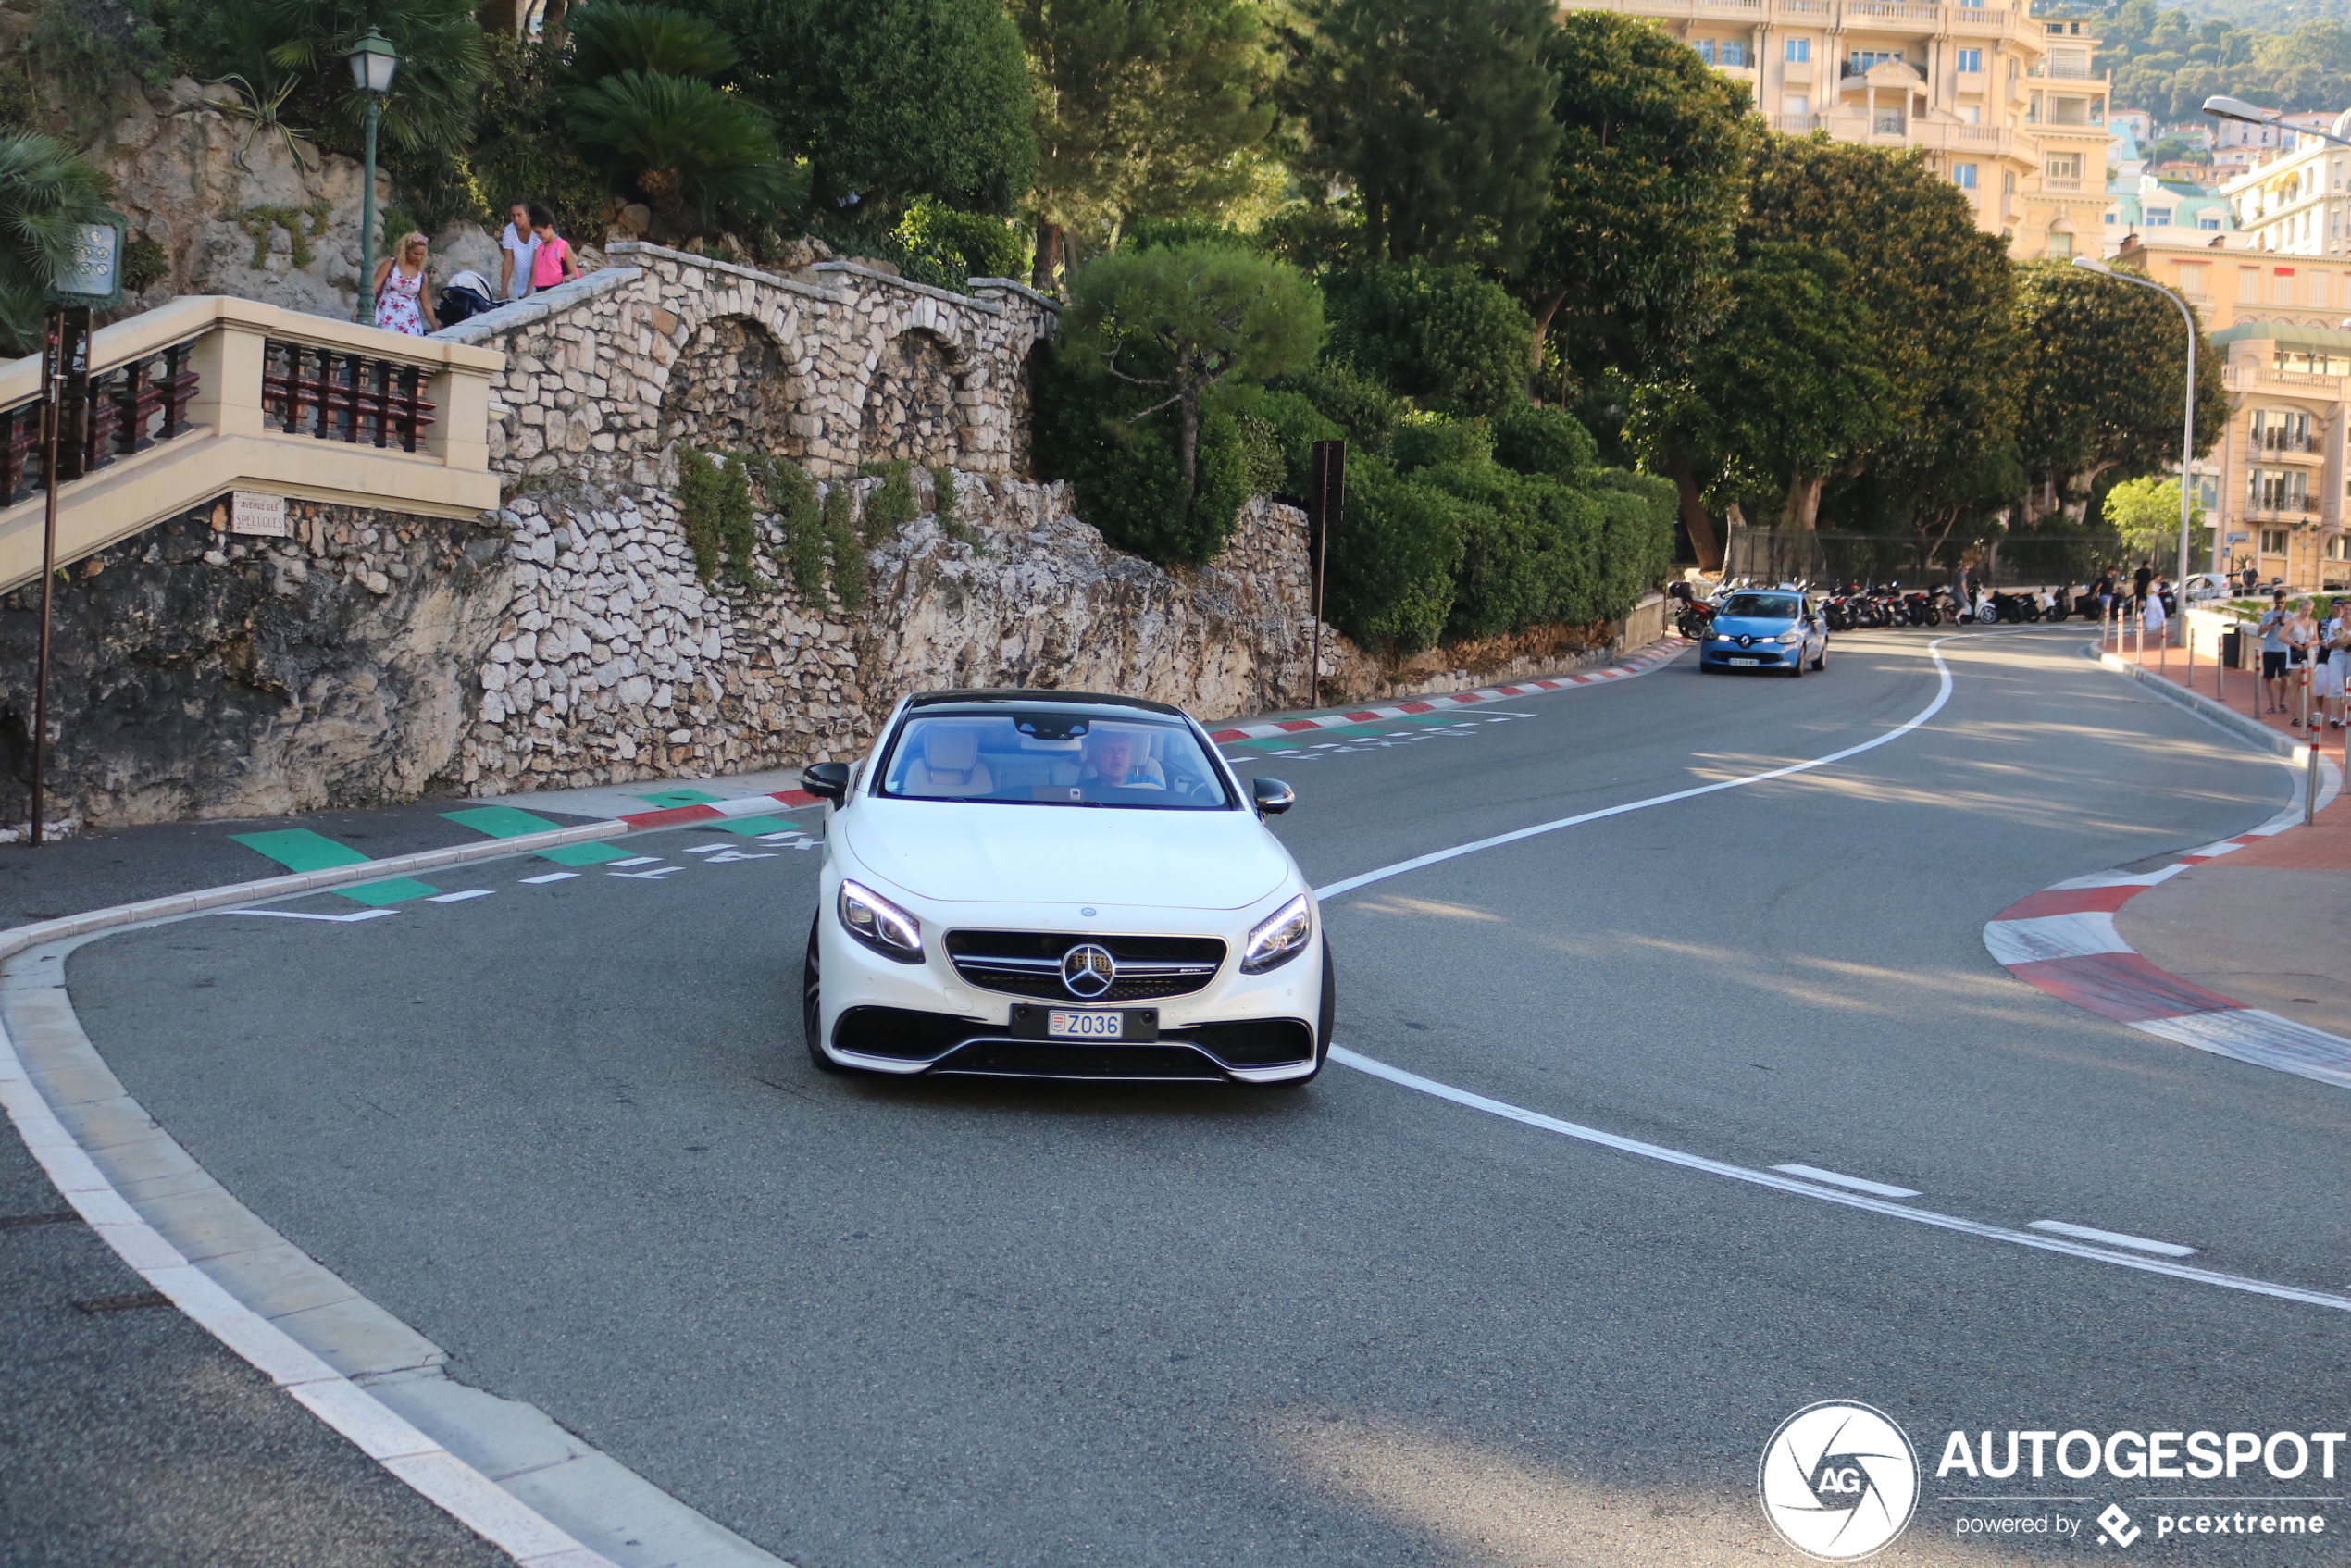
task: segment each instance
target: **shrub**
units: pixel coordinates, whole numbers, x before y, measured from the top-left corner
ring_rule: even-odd
[[[1331,329],[1330,355],[1403,395],[1486,414],[1498,412],[1524,398],[1534,339],[1532,322],[1507,292],[1466,265],[1441,267],[1424,263],[1364,262],[1331,275],[1325,282]]]
[[[1522,403],[1497,417],[1492,425],[1495,460],[1520,473],[1571,479],[1584,477],[1597,461],[1598,442],[1581,423],[1562,409]]]
[[[834,480],[825,493],[822,508],[823,534],[830,566],[834,594],[844,610],[854,614],[863,604],[866,585],[867,563],[855,526],[855,496],[848,480]]]
[[[1580,620],[1620,617],[1670,571],[1672,564],[1673,525],[1678,512],[1677,492],[1669,480],[1620,469],[1597,469],[1592,478],[1593,493],[1603,508],[1606,520],[1600,546],[1594,599]]]
[[[1376,454],[1385,452],[1395,428],[1410,410],[1393,392],[1349,365],[1327,359],[1312,369],[1274,379],[1266,384],[1273,392],[1296,393],[1335,428],[1331,437],[1345,437],[1354,448]]]
[[[862,471],[869,476],[879,476],[883,481],[865,498],[860,532],[864,543],[869,548],[883,543],[919,514],[911,477],[911,464],[903,459],[863,466]]]
[[[753,456],[743,459],[763,491],[768,511],[775,516],[781,538],[780,555],[796,589],[812,603],[820,605],[825,586],[827,540],[814,482],[798,464],[780,456]]]
[[[1305,394],[1295,391],[1259,391],[1236,403],[1237,409],[1245,420],[1244,432],[1254,427],[1261,432],[1250,439],[1271,442],[1280,470],[1271,482],[1261,482],[1264,453],[1252,453],[1251,492],[1266,493],[1302,504],[1312,485],[1312,448],[1316,442],[1344,438],[1345,431],[1324,415]]]
[[[1388,454],[1399,471],[1407,474],[1418,469],[1449,466],[1492,467],[1492,440],[1488,426],[1483,419],[1457,419],[1437,416],[1422,416],[1405,420],[1390,439]]]
[[[747,465],[742,461],[727,462],[723,467],[706,453],[687,447],[678,453],[679,475],[677,494],[683,531],[695,560],[698,578],[706,581],[716,576],[724,563],[728,579],[749,587],[758,583],[754,559],[756,535]]]
[[[1326,618],[1362,644],[1401,658],[1430,646],[1443,630],[1452,606],[1454,574],[1462,558],[1462,541],[1458,504],[1440,492],[1401,478],[1380,458],[1366,456],[1351,462],[1348,500],[1330,536],[1325,584]]]
[[[1188,486],[1177,461],[1177,420],[1173,409],[1133,419],[1126,411],[1148,405],[1134,389],[1103,373],[1074,370],[1051,355],[1041,359],[1033,385],[1032,453],[1040,475],[1072,482],[1079,514],[1115,546],[1163,564],[1204,563],[1221,552],[1250,493],[1248,463],[1234,411],[1222,401],[1209,405],[1200,419],[1194,486]]]
[[[977,534],[959,515],[959,496],[954,470],[952,465],[940,464],[931,467],[934,516],[942,534],[954,541],[968,544],[976,543]]]

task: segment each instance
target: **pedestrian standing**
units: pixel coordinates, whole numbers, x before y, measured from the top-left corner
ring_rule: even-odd
[[[374,321],[379,328],[418,337],[439,327],[424,287],[428,268],[428,238],[420,232],[409,232],[379,267],[371,285],[375,300]]]
[[[2294,617],[2287,607],[2285,591],[2274,590],[2272,607],[2260,617],[2256,629],[2261,640],[2261,677],[2266,713],[2279,714],[2286,711],[2283,701],[2288,661],[2288,646],[2283,632]]]
[[[2351,600],[2338,597],[2332,601],[2327,618],[2320,625],[2320,636],[2314,657],[2319,661],[2313,672],[2313,690],[2330,727],[2339,730],[2345,727],[2345,674],[2351,672]]]
[[[509,220],[501,236],[502,261],[497,298],[501,303],[524,298],[530,292],[537,246],[529,203],[516,200],[508,208]]]
[[[2109,570],[2101,575],[2092,588],[2096,599],[2099,618],[2102,624],[2113,610],[2116,593],[2116,579],[2113,572]]]
[[[2288,646],[2289,678],[2294,685],[2297,699],[2293,708],[2296,723],[2307,724],[2311,716],[2308,705],[2310,691],[2308,672],[2318,640],[2318,626],[2309,603],[2297,604],[2281,634]]]
[[[2146,637],[2160,640],[2169,622],[2164,599],[2164,579],[2156,577],[2146,594],[2142,609],[2142,621],[2143,632]]]
[[[534,204],[528,209],[536,245],[531,279],[533,292],[579,279],[580,272],[568,242],[556,235],[553,215],[543,206]]]

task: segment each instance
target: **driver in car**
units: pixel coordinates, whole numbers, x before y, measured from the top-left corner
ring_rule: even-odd
[[[1111,789],[1165,789],[1156,767],[1144,757],[1136,735],[1117,729],[1095,729],[1083,741],[1083,762],[1079,783]]]

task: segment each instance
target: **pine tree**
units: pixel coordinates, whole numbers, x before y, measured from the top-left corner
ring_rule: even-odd
[[[1360,208],[1369,251],[1393,260],[1471,261],[1508,268],[1525,255],[1543,214],[1561,131],[1551,116],[1552,81],[1540,52],[1552,22],[1546,0],[1309,0],[1301,8],[1307,30],[1292,37],[1294,62],[1286,96],[1307,133],[1300,171],[1348,187]]]

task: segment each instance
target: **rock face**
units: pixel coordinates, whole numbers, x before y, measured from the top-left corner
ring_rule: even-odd
[[[257,815],[409,798],[454,783],[446,775],[475,703],[467,650],[485,647],[514,589],[504,539],[486,527],[294,503],[292,537],[265,540],[225,534],[226,505],[169,521],[75,566],[55,592],[51,690],[53,741],[46,782],[55,813],[100,826],[220,815]],[[0,715],[0,821],[26,816],[38,584],[0,598],[0,666],[8,673]]]
[[[232,112],[239,95],[227,86],[202,86],[185,78],[172,81],[159,106],[141,106],[117,123],[91,154],[115,182],[114,205],[129,218],[131,233],[158,243],[171,265],[169,276],[132,302],[144,308],[182,294],[222,294],[255,299],[311,314],[351,320],[357,301],[362,168],[358,163],[255,125]],[[498,257],[493,237],[466,223],[431,238],[433,292],[458,270],[479,270],[495,286]],[[379,178],[379,212],[390,184]]]
[[[1302,691],[1305,676],[1305,543],[1301,517],[1294,509],[1255,503],[1233,548],[1215,566],[1178,576],[1108,548],[1097,531],[1069,516],[1066,488],[959,474],[956,518],[967,539],[952,540],[927,513],[871,552],[867,602],[855,616],[788,586],[775,520],[760,518],[759,589],[697,581],[674,507],[662,496],[563,486],[513,500],[499,516],[513,531],[515,597],[479,667],[479,703],[456,776],[474,793],[756,768],[857,753],[895,699],[907,691],[980,685],[1124,691],[1220,713],[1260,712]]]

